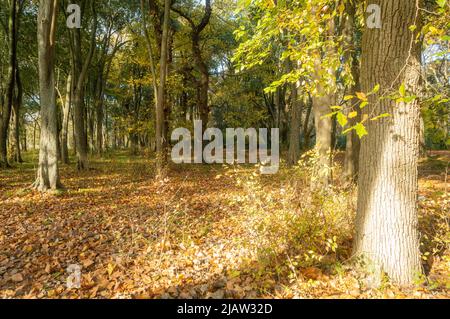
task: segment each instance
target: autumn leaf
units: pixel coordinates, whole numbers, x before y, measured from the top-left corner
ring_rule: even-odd
[[[365,93],[361,92],[357,92],[356,95],[358,98],[359,99],[364,102],[368,101],[367,95]]]

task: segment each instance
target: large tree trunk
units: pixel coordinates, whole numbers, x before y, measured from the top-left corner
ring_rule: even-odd
[[[375,271],[373,278],[376,285],[384,271],[394,283],[405,285],[412,284],[417,276],[422,273],[419,248],[417,197],[418,179],[419,133],[419,121],[420,117],[419,104],[417,100],[409,103],[383,99],[378,94],[370,98],[370,105],[364,110],[374,115],[389,113],[391,117],[376,121],[366,121],[369,135],[362,140],[360,163],[358,205],[354,251],[355,255],[363,257]],[[416,6],[416,0],[376,0],[372,1],[381,6],[383,21],[382,29],[366,29],[363,38],[363,44],[361,77],[362,91],[369,92],[379,83],[382,89],[399,88],[403,82],[409,94],[418,95],[420,84],[420,66],[421,44],[416,42],[416,33],[409,31],[409,26],[420,24],[420,12]]]
[[[8,132],[14,100],[14,93],[16,82],[17,54],[17,17],[18,1],[14,0],[10,4],[10,9],[8,26],[9,34],[9,57],[8,80],[6,98],[6,103],[2,111],[0,119],[0,167],[8,167],[7,143],[8,137]]]
[[[72,72],[67,76],[66,97],[64,102],[63,111],[63,117],[61,133],[61,159],[64,164],[69,164],[70,160],[69,158],[68,141],[68,134],[70,115],[70,111],[72,100],[73,85],[72,78]]]
[[[41,129],[40,146],[39,163],[35,185],[36,189],[40,191],[54,190],[60,187],[57,151],[58,146],[57,117],[57,109],[55,91],[55,76],[54,72],[55,54],[55,41],[58,1],[56,0],[39,0],[38,25],[39,70],[40,99],[41,109],[40,113],[41,117]]]

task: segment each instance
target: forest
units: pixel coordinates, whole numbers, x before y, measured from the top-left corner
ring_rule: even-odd
[[[0,299],[448,299],[450,295],[450,202],[448,172],[450,160],[450,0],[0,0]]]

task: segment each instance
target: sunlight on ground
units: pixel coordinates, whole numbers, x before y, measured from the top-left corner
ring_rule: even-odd
[[[27,189],[34,177],[33,165],[26,164],[19,170],[10,170],[0,174],[0,221],[3,225],[0,235],[0,287],[0,297],[77,298],[247,298],[265,297],[286,298],[333,298],[408,297],[425,298],[448,297],[450,260],[448,251],[449,233],[448,215],[449,201],[445,171],[446,154],[422,164],[420,207],[424,266],[429,275],[428,280],[418,278],[418,288],[402,291],[386,282],[379,290],[366,289],[363,280],[350,264],[353,216],[355,209],[355,188],[337,186],[324,193],[313,193],[306,183],[305,171],[284,169],[275,177],[260,176],[253,167],[191,166],[174,167],[165,181],[154,181],[152,163],[142,158],[132,158],[122,153],[114,161],[95,159],[90,172],[78,173],[71,167],[63,166],[62,180],[67,190],[56,194],[41,195]],[[72,264],[81,264],[83,277],[81,290],[66,289],[66,268]]]

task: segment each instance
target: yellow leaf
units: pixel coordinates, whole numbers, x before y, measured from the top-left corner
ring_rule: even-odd
[[[114,271],[116,267],[116,266],[110,263],[109,263],[107,267],[108,274],[111,276]]]
[[[359,100],[360,99],[362,101],[367,101],[368,99],[365,93],[361,92],[357,92],[356,94]]]
[[[354,111],[355,112],[351,112],[348,117],[349,119],[353,119],[353,118],[357,117],[358,113]]]

